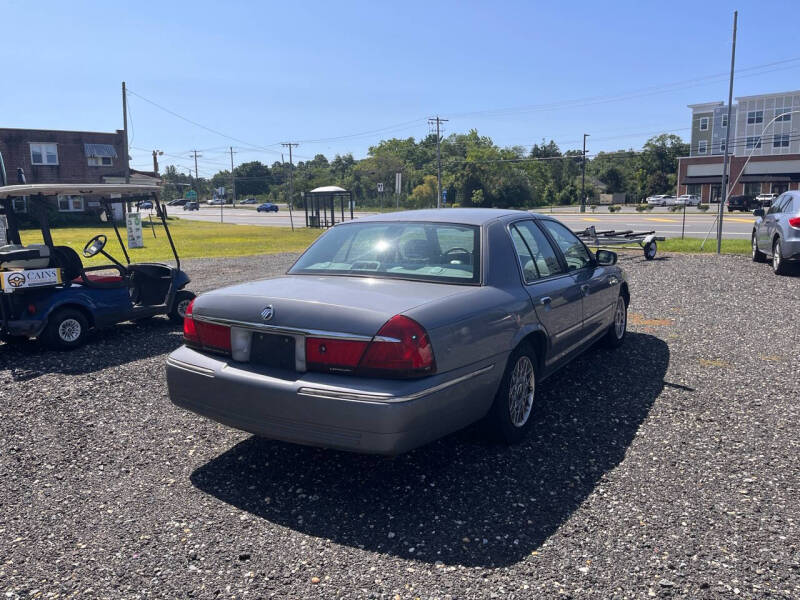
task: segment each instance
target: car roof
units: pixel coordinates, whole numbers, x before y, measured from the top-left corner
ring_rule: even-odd
[[[531,212],[516,210],[485,208],[447,208],[445,209],[423,209],[380,214],[359,218],[356,222],[416,221],[462,224],[479,226],[484,225],[492,221],[506,217],[545,217]]]

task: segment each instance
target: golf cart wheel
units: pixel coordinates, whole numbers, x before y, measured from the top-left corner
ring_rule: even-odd
[[[67,350],[79,347],[85,340],[89,326],[85,316],[80,310],[69,308],[64,308],[54,312],[48,319],[48,323],[42,335],[42,341],[48,347],[55,350]]]
[[[655,240],[652,240],[644,245],[643,249],[644,253],[645,260],[653,260],[656,255],[657,251],[657,244]]]
[[[183,322],[187,308],[190,302],[195,298],[195,294],[193,292],[186,290],[181,290],[176,293],[171,310],[168,313],[169,318],[174,322],[179,323]]]

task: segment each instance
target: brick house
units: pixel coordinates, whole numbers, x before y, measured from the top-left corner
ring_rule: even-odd
[[[23,170],[27,183],[106,183],[119,182],[124,176],[127,154],[124,150],[124,133],[120,129],[113,133],[4,128],[0,128],[0,153],[3,157],[9,185],[18,184],[18,168]],[[96,213],[99,205],[93,198],[80,196],[60,196],[52,200],[59,213]],[[154,178],[143,173],[132,171],[132,182],[152,183]],[[23,212],[27,211],[27,202],[22,199],[14,204],[17,211]]]

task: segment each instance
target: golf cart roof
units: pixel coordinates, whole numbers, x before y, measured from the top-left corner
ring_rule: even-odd
[[[46,196],[67,195],[89,195],[108,196],[112,194],[131,195],[159,194],[160,186],[154,185],[132,184],[106,184],[80,183],[78,184],[29,184],[4,186],[0,187],[0,199],[15,197],[42,195]],[[109,198],[110,201],[124,201],[124,199]]]

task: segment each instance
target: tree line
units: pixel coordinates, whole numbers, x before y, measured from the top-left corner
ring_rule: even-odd
[[[562,151],[554,141],[543,141],[531,148],[498,146],[488,137],[472,130],[465,134],[453,134],[441,140],[442,184],[448,203],[462,206],[531,208],[538,206],[580,203],[582,152],[578,150]],[[302,205],[304,192],[326,185],[337,185],[353,192],[358,206],[399,205],[406,208],[424,208],[436,205],[437,189],[436,135],[432,134],[419,140],[412,137],[384,140],[369,149],[367,157],[357,160],[351,154],[337,155],[331,160],[322,154],[293,165],[294,204]],[[625,193],[629,202],[637,202],[652,194],[675,193],[678,157],[689,155],[689,145],[676,135],[662,134],[651,138],[641,148],[598,153],[586,159],[585,192],[588,202],[596,201],[600,193]],[[289,164],[277,161],[270,165],[251,160],[234,168],[237,198],[256,197],[265,201],[284,202],[289,199]],[[203,198],[211,197],[215,188],[230,188],[231,173],[226,169],[209,178],[194,179],[169,165],[164,172],[165,198],[179,197],[191,186]],[[396,172],[402,173],[402,189],[394,190]],[[378,193],[378,183],[384,183],[384,194]]]

